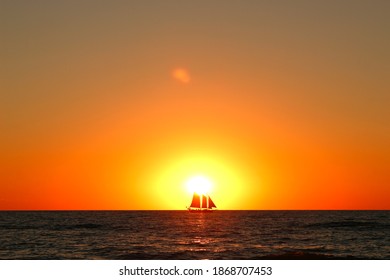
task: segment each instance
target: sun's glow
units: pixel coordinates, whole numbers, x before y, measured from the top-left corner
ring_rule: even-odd
[[[190,178],[186,181],[186,186],[189,192],[192,193],[197,192],[195,193],[201,194],[205,194],[209,192],[212,186],[212,182],[206,177],[198,175]]]
[[[158,208],[153,208],[157,201],[150,199],[150,208],[157,209],[173,209],[182,210],[191,203],[193,192],[205,192],[212,197],[213,201],[217,204],[219,209],[242,209],[240,203],[257,194],[253,192],[250,194],[243,192],[244,186],[248,186],[252,182],[247,178],[253,178],[242,171],[235,163],[237,162],[229,157],[215,153],[215,151],[207,151],[207,155],[201,154],[196,150],[196,155],[191,153],[169,154],[165,155],[166,160],[160,162],[147,171],[148,173],[143,174],[144,181],[140,181],[140,189],[149,191],[145,196],[145,201],[152,197],[156,197],[161,206]],[[202,190],[203,186],[195,190],[195,186],[202,185],[201,181],[205,182],[206,190]],[[156,173],[156,176],[147,176],[151,173]],[[193,179],[202,177],[205,179]],[[129,196],[135,194],[129,192]],[[153,186],[149,189],[148,190],[148,186]]]

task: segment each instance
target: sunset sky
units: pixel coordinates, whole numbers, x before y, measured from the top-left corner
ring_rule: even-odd
[[[210,194],[218,209],[390,209],[390,1],[291,1],[231,0],[191,1],[181,0],[97,1],[0,1],[0,210],[63,209],[185,209],[191,202],[192,195],[184,185],[192,176],[204,176],[212,182]]]

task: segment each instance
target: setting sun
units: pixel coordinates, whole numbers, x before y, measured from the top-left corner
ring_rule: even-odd
[[[189,192],[192,193],[205,194],[209,192],[212,186],[212,182],[207,178],[203,176],[196,176],[189,178],[186,183],[186,186]]]

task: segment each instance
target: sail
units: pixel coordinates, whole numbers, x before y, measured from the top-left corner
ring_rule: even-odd
[[[202,195],[202,205],[201,203],[202,207],[203,208],[207,208],[207,196],[206,195]]]
[[[212,208],[216,208],[216,206],[209,196],[207,195],[200,195],[194,192],[191,204],[188,208],[189,211],[191,212],[195,212],[212,211]]]
[[[214,207],[215,209],[216,207],[216,206],[213,201],[212,201],[210,197],[208,197],[208,208],[210,208],[210,209]]]
[[[190,207],[196,208],[200,208],[200,197],[196,192],[195,194],[194,192],[193,197]]]

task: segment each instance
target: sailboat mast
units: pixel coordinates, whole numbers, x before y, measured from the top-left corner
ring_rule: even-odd
[[[191,212],[195,212],[212,211],[216,206],[209,195],[207,194],[199,194],[195,192],[194,191],[193,198],[191,204],[188,208],[189,211]]]

